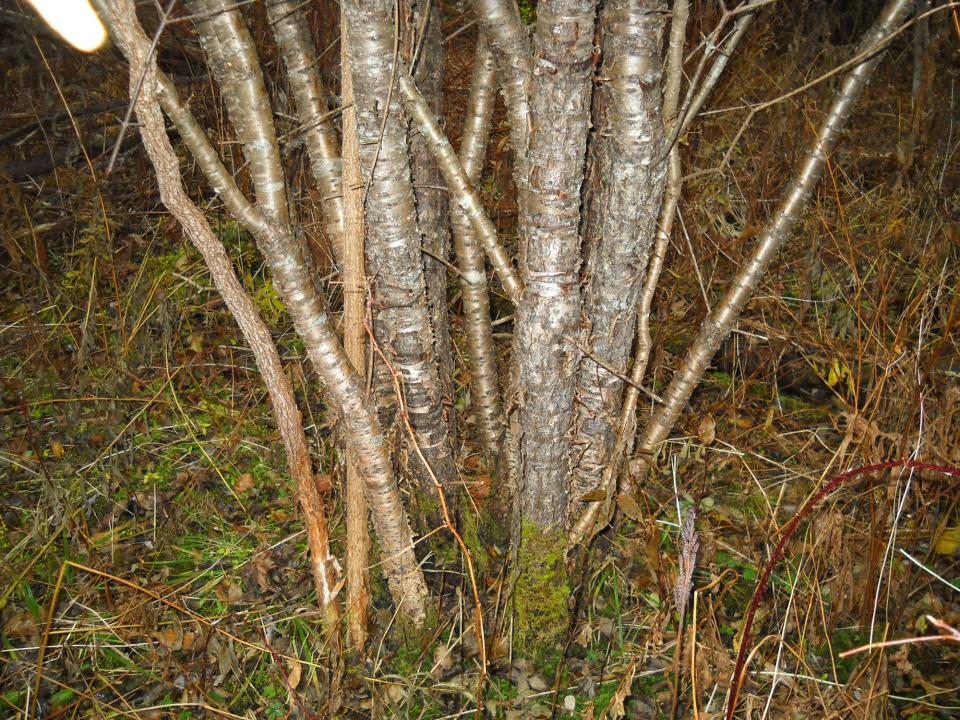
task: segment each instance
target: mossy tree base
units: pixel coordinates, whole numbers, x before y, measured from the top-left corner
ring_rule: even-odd
[[[516,581],[513,594],[513,644],[517,653],[532,658],[542,658],[553,654],[562,642],[569,623],[569,601],[571,594],[571,585],[564,562],[565,536],[561,530],[540,528],[532,523],[524,522],[521,529],[521,544],[516,571]]]

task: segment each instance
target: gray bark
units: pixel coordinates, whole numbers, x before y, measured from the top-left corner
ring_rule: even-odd
[[[327,529],[322,500],[312,471],[300,413],[295,402],[292,385],[283,368],[281,359],[269,330],[236,275],[230,258],[203,215],[188,196],[182,182],[178,160],[167,135],[158,99],[156,59],[150,56],[150,44],[137,18],[132,0],[113,0],[108,7],[110,30],[130,63],[130,87],[132,96],[137,92],[141,74],[143,78],[136,101],[136,114],[146,150],[155,168],[162,201],[178,221],[186,234],[203,256],[214,282],[251,348],[270,395],[280,434],[284,443],[289,471],[297,486],[297,493],[304,516],[311,556],[311,565],[319,603],[325,620],[334,628],[339,616],[336,600],[337,581],[334,558],[329,553]]]
[[[522,176],[521,169],[526,157],[527,140],[529,133],[529,95],[533,66],[530,43],[526,28],[522,24],[515,0],[474,0],[474,10],[497,60],[498,75],[510,123],[511,142],[515,155],[514,161]]]
[[[586,205],[585,242],[588,256],[582,309],[588,331],[587,350],[579,370],[571,484],[571,518],[580,513],[579,497],[596,487],[616,437],[624,386],[620,376],[625,375],[634,333],[638,299],[656,227],[664,186],[665,168],[659,157],[662,151],[663,123],[661,102],[662,38],[666,18],[664,2],[658,1],[611,0],[602,13],[603,57],[594,105],[594,133],[590,147],[589,186]]]
[[[247,161],[258,205],[270,220],[286,226],[289,222],[285,179],[282,168],[271,106],[266,92],[255,46],[240,12],[228,0],[189,0],[188,5],[192,13],[198,15],[196,23],[201,45],[208,57],[211,70],[222,90],[222,98]]]
[[[367,273],[373,294],[371,311],[375,338],[401,380],[405,405],[400,421],[409,420],[418,445],[430,468],[422,467],[416,452],[408,453],[415,476],[424,492],[433,492],[432,474],[448,487],[457,477],[449,430],[443,414],[443,393],[435,351],[435,341],[425,294],[423,262],[408,156],[405,119],[391,84],[395,77],[393,26],[390,13],[391,5],[381,0],[345,0],[344,9],[348,19],[349,53],[354,92],[362,170],[366,180]],[[377,376],[377,402],[388,416],[395,402],[393,376],[382,371]]]
[[[443,392],[445,408],[451,408],[445,414],[451,438],[456,437],[456,415],[452,412],[454,368],[448,308],[447,277],[447,265],[450,255],[450,224],[447,193],[443,188],[442,175],[427,142],[414,126],[409,131],[411,168],[418,222],[423,250],[424,275],[431,321],[435,342],[435,351]],[[413,72],[417,85],[434,115],[443,124],[443,48],[441,38],[441,18],[435,4],[424,0],[417,0],[412,19],[414,42],[420,46]]]
[[[304,136],[310,170],[323,207],[325,223],[324,228],[338,264],[343,262],[343,202],[341,186],[341,165],[340,148],[335,129],[330,121],[322,119],[328,110],[318,70],[317,55],[307,27],[301,4],[295,0],[269,0],[266,4],[267,14],[287,69],[287,78],[300,120],[300,131]]]
[[[497,236],[496,229],[488,217],[479,198],[449,141],[440,129],[436,120],[410,76],[400,75],[399,85],[407,111],[419,125],[420,131],[428,141],[429,146],[437,159],[449,192],[456,202],[457,208],[464,213],[510,298],[517,304],[521,296],[522,284]]]
[[[500,386],[492,329],[487,281],[483,252],[469,219],[457,205],[451,211],[455,252],[459,270],[466,340],[470,361],[470,396],[482,444],[489,459],[494,461],[498,455],[503,426]],[[485,159],[496,93],[495,59],[483,34],[478,41],[459,154],[459,158],[467,180],[475,187],[480,177]]]
[[[591,0],[545,0],[538,7],[530,97],[530,113],[526,181],[519,188],[522,296],[516,312],[514,343],[516,422],[511,424],[512,471],[518,485],[521,517],[543,528],[562,528],[567,510],[567,487],[575,376],[580,354],[576,344],[580,315],[580,205],[590,113],[593,37],[595,6]]]

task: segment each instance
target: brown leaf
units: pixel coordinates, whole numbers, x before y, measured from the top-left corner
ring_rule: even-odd
[[[249,562],[254,572],[256,582],[261,591],[266,592],[271,588],[271,581],[269,575],[270,570],[277,566],[268,552],[264,552],[257,555]]]
[[[172,651],[182,650],[184,641],[184,634],[182,628],[178,627],[172,627],[164,630],[156,631],[152,635],[163,648]]]
[[[245,472],[239,476],[235,484],[234,489],[238,494],[242,494],[246,493],[254,487],[255,483],[254,476],[249,472]]]
[[[466,483],[467,488],[474,501],[479,503],[490,496],[492,485],[492,479],[490,475],[486,474],[477,474],[472,481]]]
[[[332,478],[330,474],[324,474],[315,474],[315,483],[319,492],[327,492],[331,490],[332,486]]]
[[[286,680],[288,689],[291,690],[295,690],[300,682],[302,674],[302,667],[299,661],[295,658],[288,658],[288,672]]]
[[[661,566],[661,557],[659,543],[659,533],[655,525],[650,530],[647,540],[644,546],[644,552],[648,566],[654,573],[660,570]]]
[[[629,518],[637,522],[641,521],[643,516],[642,510],[637,502],[632,496],[624,494],[618,494],[616,500],[619,509]]]
[[[53,457],[57,459],[61,459],[64,457],[65,453],[64,447],[62,443],[57,440],[53,440],[50,444],[50,450]]]
[[[715,432],[716,422],[714,417],[711,413],[707,413],[700,421],[697,432],[699,441],[705,446],[711,445],[714,441],[716,436]]]
[[[431,676],[437,679],[441,677],[443,673],[453,667],[455,661],[454,654],[451,648],[444,644],[439,644],[434,651],[434,662],[430,672]]]
[[[581,496],[580,499],[581,502],[595,502],[605,500],[606,494],[603,489],[595,489]]]

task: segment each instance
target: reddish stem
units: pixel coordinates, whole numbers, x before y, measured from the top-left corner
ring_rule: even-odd
[[[952,466],[943,466],[906,459],[900,459],[859,467],[836,475],[804,503],[789,522],[784,526],[780,539],[772,553],[769,561],[759,577],[745,618],[742,637],[734,668],[726,714],[726,720],[732,720],[736,705],[750,641],[751,627],[763,593],[766,588],[772,571],[784,554],[786,545],[801,520],[835,489],[856,477],[877,471],[900,468],[915,470],[928,470],[960,478],[960,468]]]

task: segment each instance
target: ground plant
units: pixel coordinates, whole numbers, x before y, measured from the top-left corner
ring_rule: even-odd
[[[956,105],[960,8],[948,0],[743,1],[691,0],[253,0],[64,0],[46,17],[40,0],[11,0],[0,7],[0,445],[0,717],[451,718],[946,718],[959,714],[960,614],[960,130]],[[89,14],[55,29],[73,7]]]

